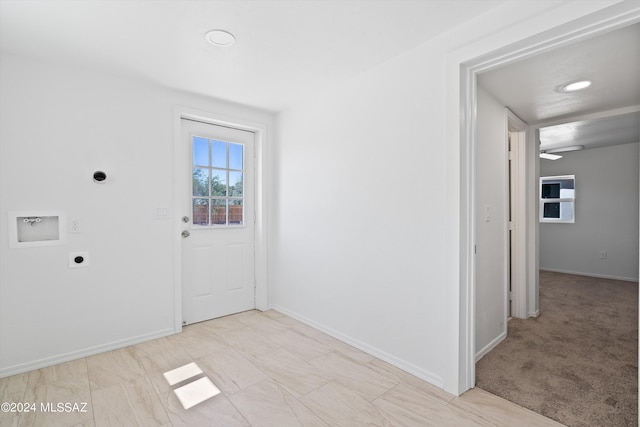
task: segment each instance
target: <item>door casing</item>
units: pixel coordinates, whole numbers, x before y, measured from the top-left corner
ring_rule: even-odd
[[[512,112],[507,109],[507,130],[511,137],[512,155],[511,163],[512,167],[509,178],[512,184],[512,194],[509,201],[511,205],[511,213],[513,225],[510,249],[511,253],[511,284],[512,288],[511,317],[526,318],[531,316],[527,309],[527,250],[526,246],[527,214],[527,181],[526,177],[527,161],[527,143],[528,126]]]

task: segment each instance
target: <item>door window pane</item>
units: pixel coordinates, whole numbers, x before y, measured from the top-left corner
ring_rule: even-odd
[[[229,171],[229,197],[243,197],[243,173],[236,171]]]
[[[243,170],[243,148],[242,144],[229,143],[229,169],[239,170]]]
[[[243,224],[243,201],[240,199],[231,199],[229,202],[229,224],[239,225]]]
[[[193,196],[209,196],[208,184],[209,180],[209,169],[204,168],[200,168],[194,167],[192,170],[192,177],[193,185],[192,183],[193,191]]]
[[[211,224],[218,225],[222,225],[226,224],[226,199],[213,199],[211,209]]]
[[[193,210],[192,216],[194,225],[209,225],[209,199],[193,199]]]
[[[226,170],[212,169],[211,188],[211,196],[219,196],[223,197],[227,196],[227,187]]]
[[[213,167],[227,169],[227,143],[222,141],[212,140],[212,159],[211,166]]]
[[[205,138],[199,137],[193,137],[193,164],[200,166],[209,166],[209,140]]]

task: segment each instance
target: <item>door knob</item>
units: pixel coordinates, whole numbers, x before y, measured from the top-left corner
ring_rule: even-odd
[[[183,230],[181,234],[183,238],[186,238],[190,236],[190,232],[186,230]]]

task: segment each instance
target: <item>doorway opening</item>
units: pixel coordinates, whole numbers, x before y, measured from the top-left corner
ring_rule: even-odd
[[[461,355],[459,362],[459,385],[461,393],[475,385],[476,314],[475,251],[476,214],[475,185],[473,178],[475,174],[475,146],[477,79],[479,74],[494,69],[598,35],[633,24],[640,20],[640,10],[621,7],[611,7],[548,31],[526,40],[464,62],[460,62],[460,90],[462,107],[461,140],[461,200],[462,204],[461,219],[462,228],[461,241],[462,250],[460,275],[461,279],[461,294],[460,333]],[[535,200],[526,206],[527,225],[525,230],[526,268],[525,312],[530,316],[538,311],[538,244],[537,201],[535,197],[539,172],[537,146],[533,135],[529,132],[526,148],[527,155],[526,176],[527,200]]]

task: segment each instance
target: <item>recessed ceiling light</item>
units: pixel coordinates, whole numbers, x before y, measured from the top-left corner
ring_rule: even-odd
[[[569,83],[562,86],[558,89],[562,92],[573,92],[585,89],[591,86],[592,82],[587,80],[581,80],[583,81],[578,81]]]
[[[227,47],[233,45],[235,42],[235,36],[229,32],[224,30],[216,29],[210,31],[206,33],[205,37],[207,41],[215,46],[222,47]]]

